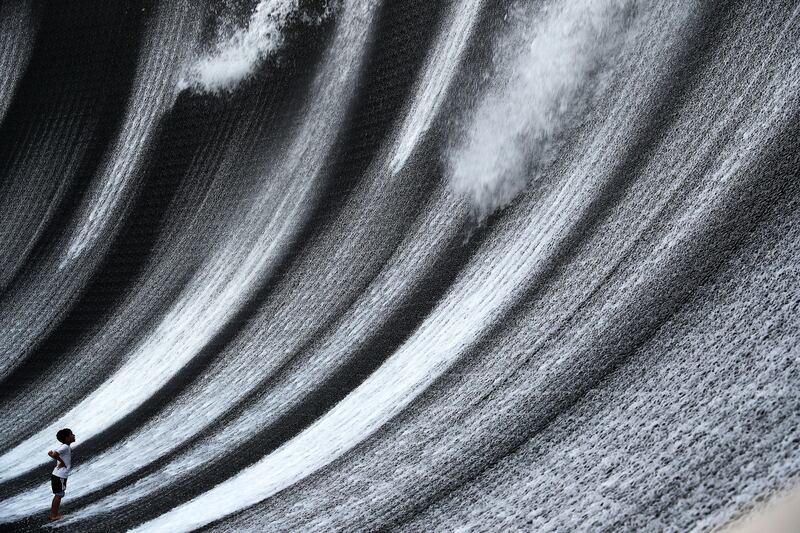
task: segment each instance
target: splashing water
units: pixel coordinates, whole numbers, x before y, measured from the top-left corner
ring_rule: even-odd
[[[196,59],[178,83],[178,92],[190,88],[196,91],[215,93],[231,91],[242,81],[251,76],[262,62],[281,48],[285,42],[285,30],[295,24],[318,25],[328,18],[334,8],[334,2],[325,2],[322,9],[317,14],[301,6],[300,0],[262,0],[256,7],[245,28],[236,29],[230,36],[220,41],[211,52]]]
[[[638,8],[638,2],[630,0],[591,0],[580,2],[572,2],[545,10],[541,23],[525,41],[531,43],[519,56],[518,41],[511,36],[498,49],[499,75],[494,79],[475,112],[462,143],[448,155],[452,189],[470,200],[477,219],[481,221],[495,211],[509,204],[525,187],[529,180],[529,169],[542,168],[554,159],[561,136],[581,120],[604,81],[613,71],[614,59],[620,51]]]

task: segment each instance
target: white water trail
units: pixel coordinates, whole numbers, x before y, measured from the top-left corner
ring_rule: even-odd
[[[585,0],[547,6],[535,16],[542,21],[532,30],[518,27],[499,45],[495,55],[497,72],[472,117],[463,138],[449,154],[451,185],[455,192],[469,199],[479,220],[484,219],[494,211],[507,205],[526,187],[532,169],[546,165],[556,157],[560,140],[567,131],[580,123],[589,110],[591,102],[607,81],[641,3],[637,0]],[[520,40],[528,46],[520,51]]]
[[[132,95],[126,111],[124,124],[112,150],[104,160],[101,179],[96,182],[87,196],[92,202],[83,209],[81,220],[72,236],[59,265],[59,271],[70,265],[89,250],[93,250],[97,242],[107,239],[119,217],[118,208],[136,185],[141,176],[141,165],[148,152],[148,146],[162,116],[174,103],[176,97],[172,89],[178,74],[179,66],[185,58],[180,55],[186,41],[193,43],[197,41],[197,25],[188,14],[192,3],[180,1],[159,9],[154,25],[148,32],[145,39],[145,52],[140,56],[137,66],[137,77]]]
[[[462,62],[462,57],[470,39],[482,5],[482,0],[467,0],[456,4],[448,15],[452,23],[442,31],[433,50],[429,55],[422,79],[417,85],[415,97],[412,104],[405,114],[405,120],[395,143],[396,147],[390,166],[392,173],[396,174],[401,170],[420,141],[438,115],[458,69]]]
[[[38,24],[32,15],[32,4],[30,0],[18,0],[0,4],[0,73],[0,120],[4,117],[12,101],[15,89],[25,71],[31,55],[36,34],[38,30]]]

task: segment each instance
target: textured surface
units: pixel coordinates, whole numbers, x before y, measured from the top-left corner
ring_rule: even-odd
[[[0,5],[0,524],[22,531],[43,528],[49,503],[46,454],[59,427],[71,427],[78,437],[61,528],[70,531],[284,530],[711,530],[800,482],[800,9],[795,2],[600,0],[485,1],[265,0],[94,3],[15,0]]]

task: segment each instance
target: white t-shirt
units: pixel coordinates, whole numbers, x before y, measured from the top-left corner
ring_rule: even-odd
[[[66,466],[66,468],[62,467],[61,463],[57,462],[52,474],[58,477],[67,478],[71,471],[71,447],[67,444],[61,444],[53,451],[56,451]]]

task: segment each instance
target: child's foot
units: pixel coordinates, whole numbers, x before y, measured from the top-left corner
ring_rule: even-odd
[[[58,520],[62,518],[63,518],[63,514],[58,514],[54,516],[50,516],[49,519],[52,521]]]

